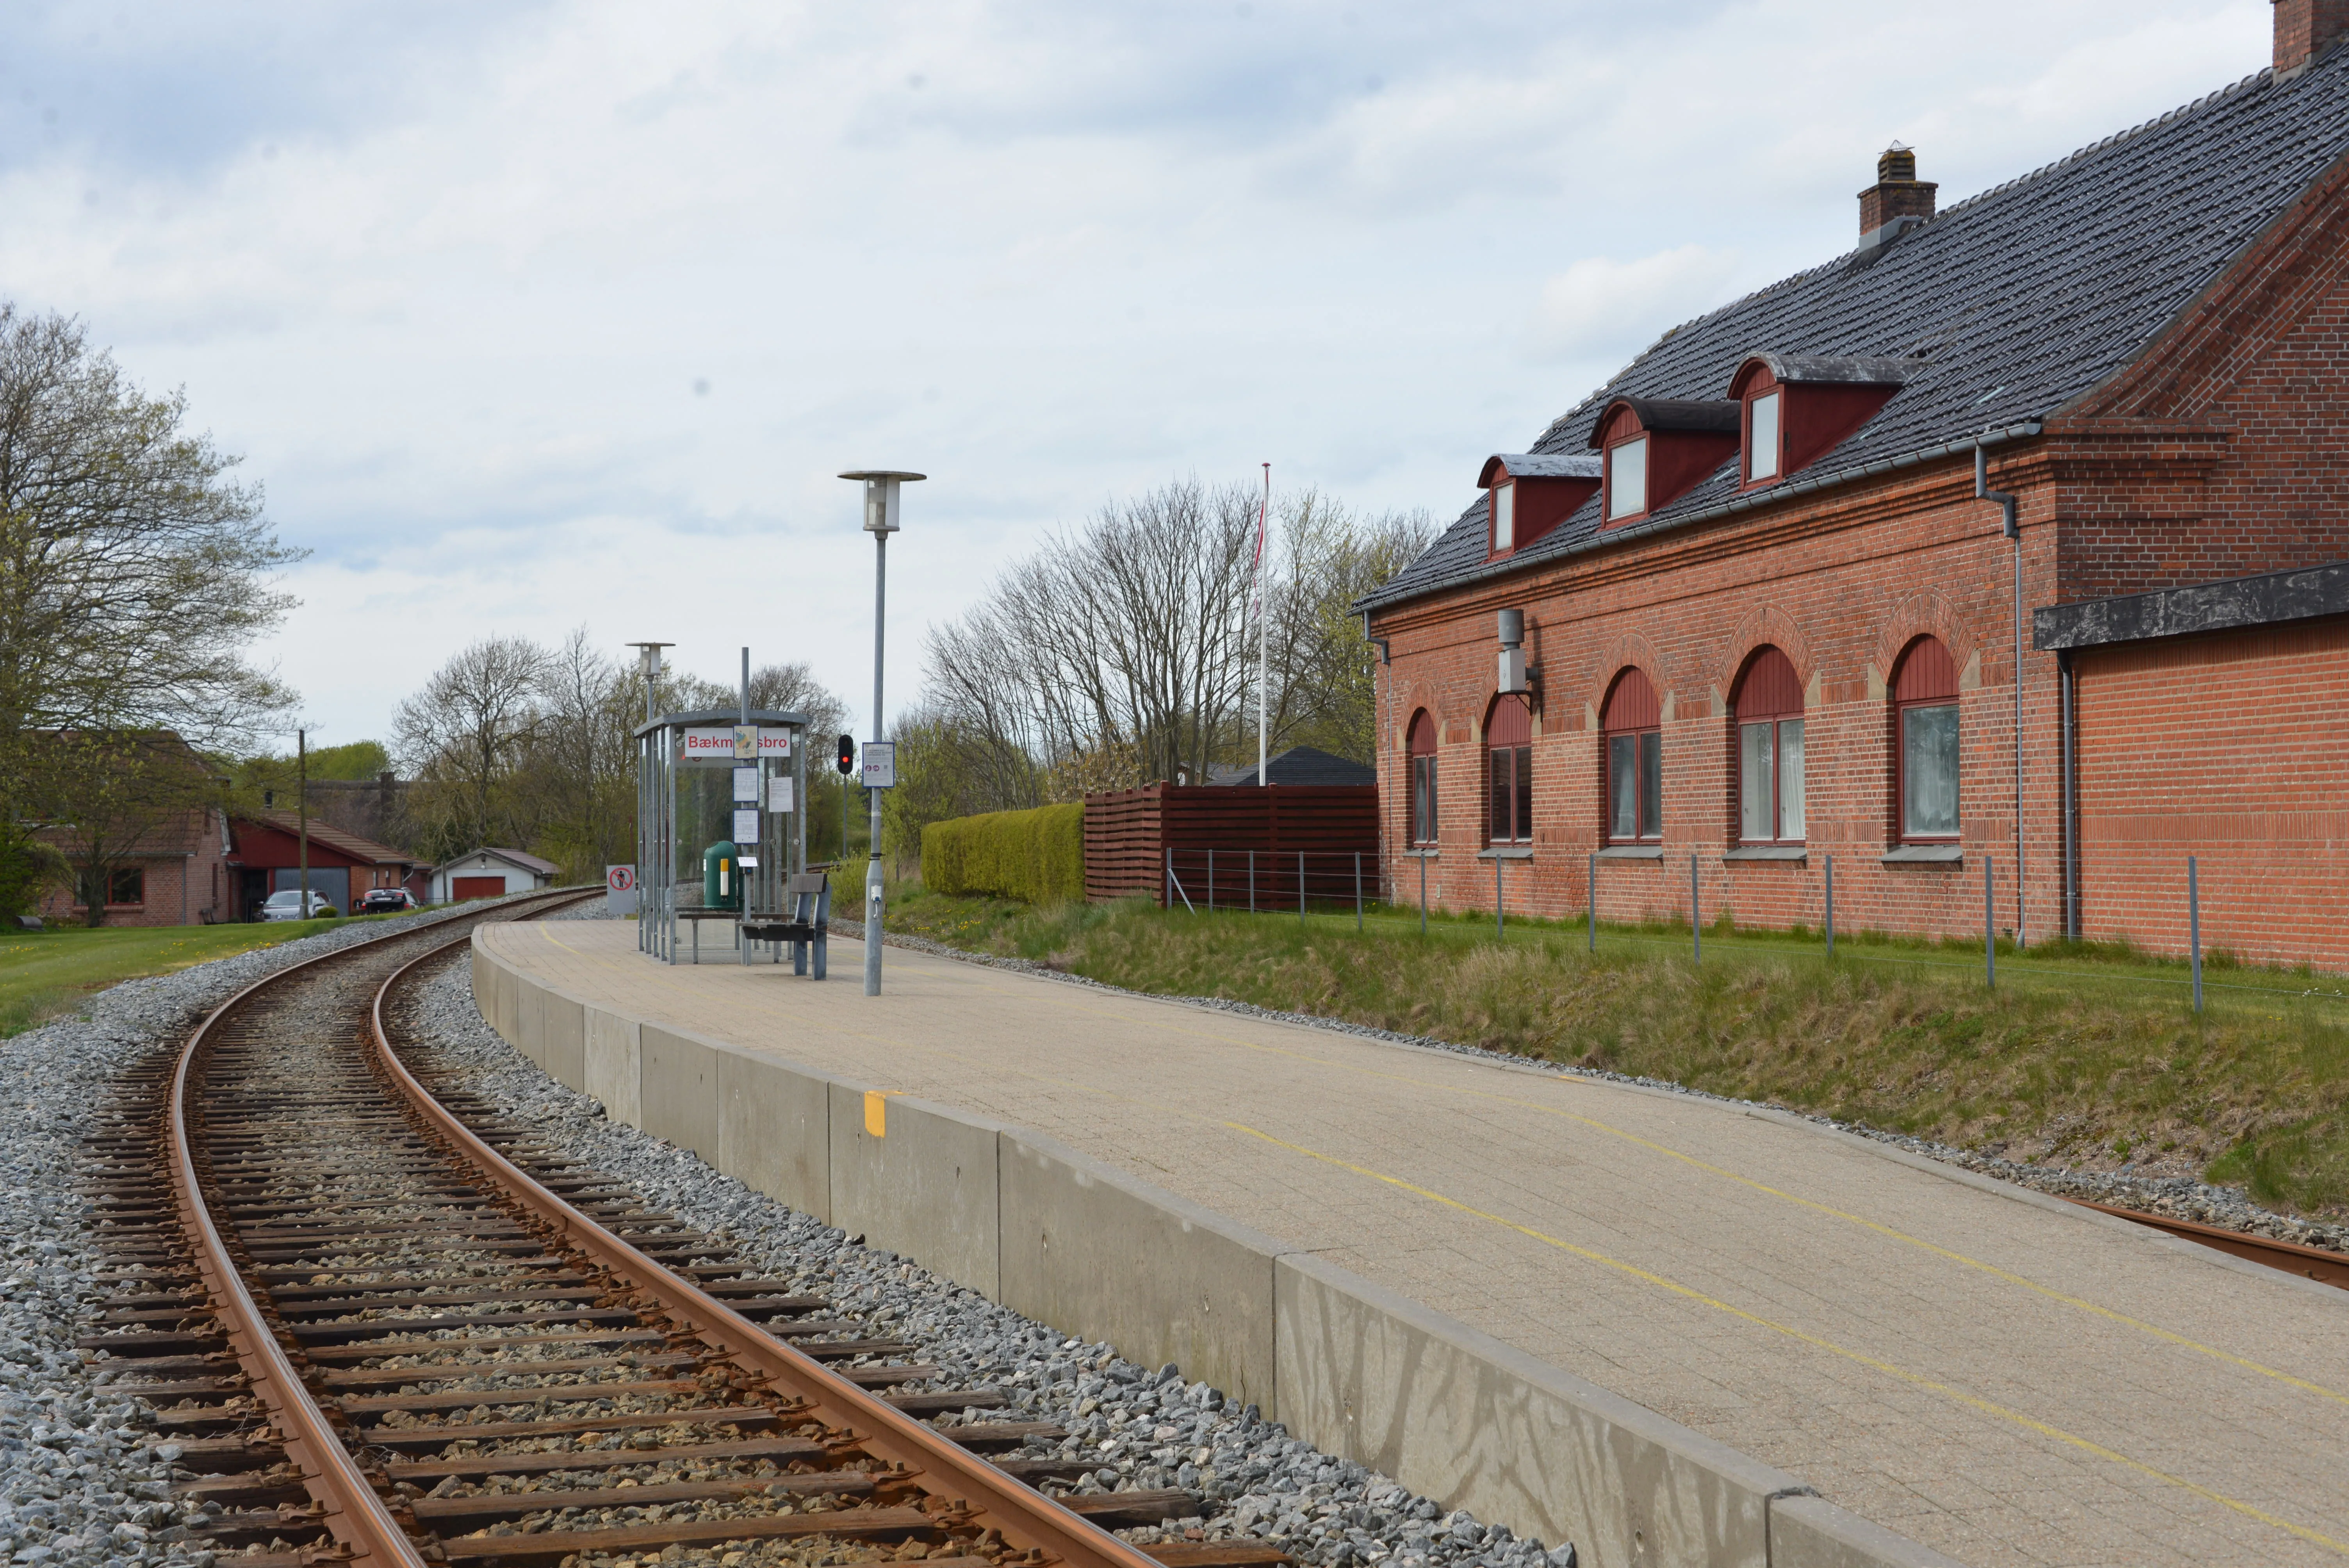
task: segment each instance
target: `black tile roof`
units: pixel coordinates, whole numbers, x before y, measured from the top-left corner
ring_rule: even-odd
[[[1529,449],[1536,454],[1587,451],[1593,422],[1615,397],[1721,400],[1737,367],[1753,353],[1892,357],[1927,362],[1877,417],[1825,459],[1759,499],[1781,497],[1971,445],[1976,437],[2034,433],[2037,420],[2121,370],[2349,146],[2349,47],[2340,47],[2282,85],[2267,71],[1956,205],[1876,252],[1848,253],[1670,331],[1622,372],[1551,424]],[[1688,522],[1735,500],[1735,460],[1642,522],[1599,535],[1599,497],[1507,561],[1486,564],[1485,500],[1481,494],[1426,552],[1361,603],[1371,609]]]
[[[1349,760],[1311,746],[1297,746],[1269,758],[1266,769],[1273,785],[1338,786],[1375,785],[1378,775],[1371,765]],[[1257,784],[1257,769],[1253,765],[1227,772],[1218,770],[1208,781],[1215,786],[1252,787]]]

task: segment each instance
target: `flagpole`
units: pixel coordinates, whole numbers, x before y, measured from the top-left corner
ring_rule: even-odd
[[[1257,606],[1259,634],[1258,728],[1259,751],[1257,775],[1259,787],[1268,786],[1267,719],[1268,676],[1268,623],[1265,584],[1265,559],[1269,492],[1269,461],[1264,463],[1264,493],[1260,502],[1259,531],[1257,544]]]

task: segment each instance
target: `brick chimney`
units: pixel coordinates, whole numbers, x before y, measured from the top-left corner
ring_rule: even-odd
[[[1878,183],[1860,192],[1860,232],[1864,240],[1898,218],[1909,217],[1930,220],[1935,211],[1936,183],[1917,181],[1915,151],[1896,141],[1880,156],[1878,167]],[[2313,3],[2349,8],[2349,0],[2277,0],[2281,8],[2297,3],[2304,5]]]
[[[2288,79],[2300,72],[2349,32],[2349,0],[2274,0],[2273,66],[2277,79]]]

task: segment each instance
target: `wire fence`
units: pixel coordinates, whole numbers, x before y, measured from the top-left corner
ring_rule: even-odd
[[[1971,853],[1957,879],[1980,890],[1981,937],[1838,928],[1833,854],[1822,856],[1816,877],[1816,915],[1764,930],[1738,926],[1717,886],[1726,862],[1692,854],[1661,865],[1653,856],[1634,874],[1594,853],[1587,857],[1578,911],[1532,914],[1522,893],[1515,920],[1519,936],[1579,934],[1592,954],[1605,945],[1681,951],[1702,965],[1711,946],[1716,958],[1789,957],[1978,972],[1987,990],[2020,981],[2154,986],[2179,995],[2202,1014],[2214,992],[2238,999],[2349,1003],[2349,980],[2304,970],[2246,967],[2221,953],[2218,978],[2206,962],[2199,856],[2186,857],[2182,893],[2185,953],[2174,960],[2135,951],[2123,944],[2052,940],[2033,948],[2000,933],[2000,916],[2014,897],[2011,872],[1992,853]],[[1417,858],[1392,887],[1382,887],[1379,857],[1370,852],[1170,848],[1164,852],[1163,903],[1201,916],[1223,913],[1288,916],[1301,923],[1349,921],[1356,931],[1413,929],[1422,936],[1454,940],[1511,939],[1510,871],[1515,857],[1490,856],[1490,909],[1465,912],[1436,907],[1426,869],[1433,857]],[[1637,874],[1652,892],[1659,873],[1675,882],[1680,910],[1666,920],[1603,918],[1612,879]],[[1442,892],[1455,903],[1462,890],[1447,882]]]

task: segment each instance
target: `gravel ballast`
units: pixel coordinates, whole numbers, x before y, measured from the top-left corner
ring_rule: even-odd
[[[207,1563],[212,1554],[181,1543],[181,1515],[171,1498],[173,1449],[145,1449],[145,1402],[108,1393],[75,1344],[101,1304],[97,1257],[75,1182],[84,1139],[109,1101],[120,1069],[177,1042],[205,1011],[264,975],[326,951],[446,918],[446,911],[351,924],[160,976],[127,982],[93,995],[78,1012],[0,1042],[0,1192],[5,1192],[5,1256],[0,1259],[0,1561],[19,1563]]]
[[[1497,1568],[1573,1568],[1574,1547],[1526,1540],[1430,1501],[1361,1466],[1330,1457],[1203,1383],[1185,1383],[1174,1365],[1152,1370],[1123,1360],[1108,1344],[1081,1344],[720,1174],[693,1155],[606,1117],[597,1102],[554,1081],[509,1046],[480,1017],[465,965],[455,962],[417,987],[398,1022],[407,1037],[432,1042],[432,1065],[464,1074],[467,1086],[512,1117],[534,1124],[554,1147],[631,1184],[651,1204],[729,1242],[749,1263],[792,1281],[792,1289],[827,1296],[868,1335],[918,1344],[917,1360],[941,1368],[936,1387],[1000,1390],[1013,1408],[965,1413],[971,1419],[1053,1420],[1068,1429],[1068,1439],[1020,1449],[1021,1458],[1084,1458],[1094,1467],[1073,1490],[1081,1492],[1181,1487],[1208,1500],[1200,1517],[1116,1532],[1135,1542],[1252,1538],[1280,1545],[1304,1563],[1339,1567],[1382,1561],[1411,1568],[1484,1563]]]

